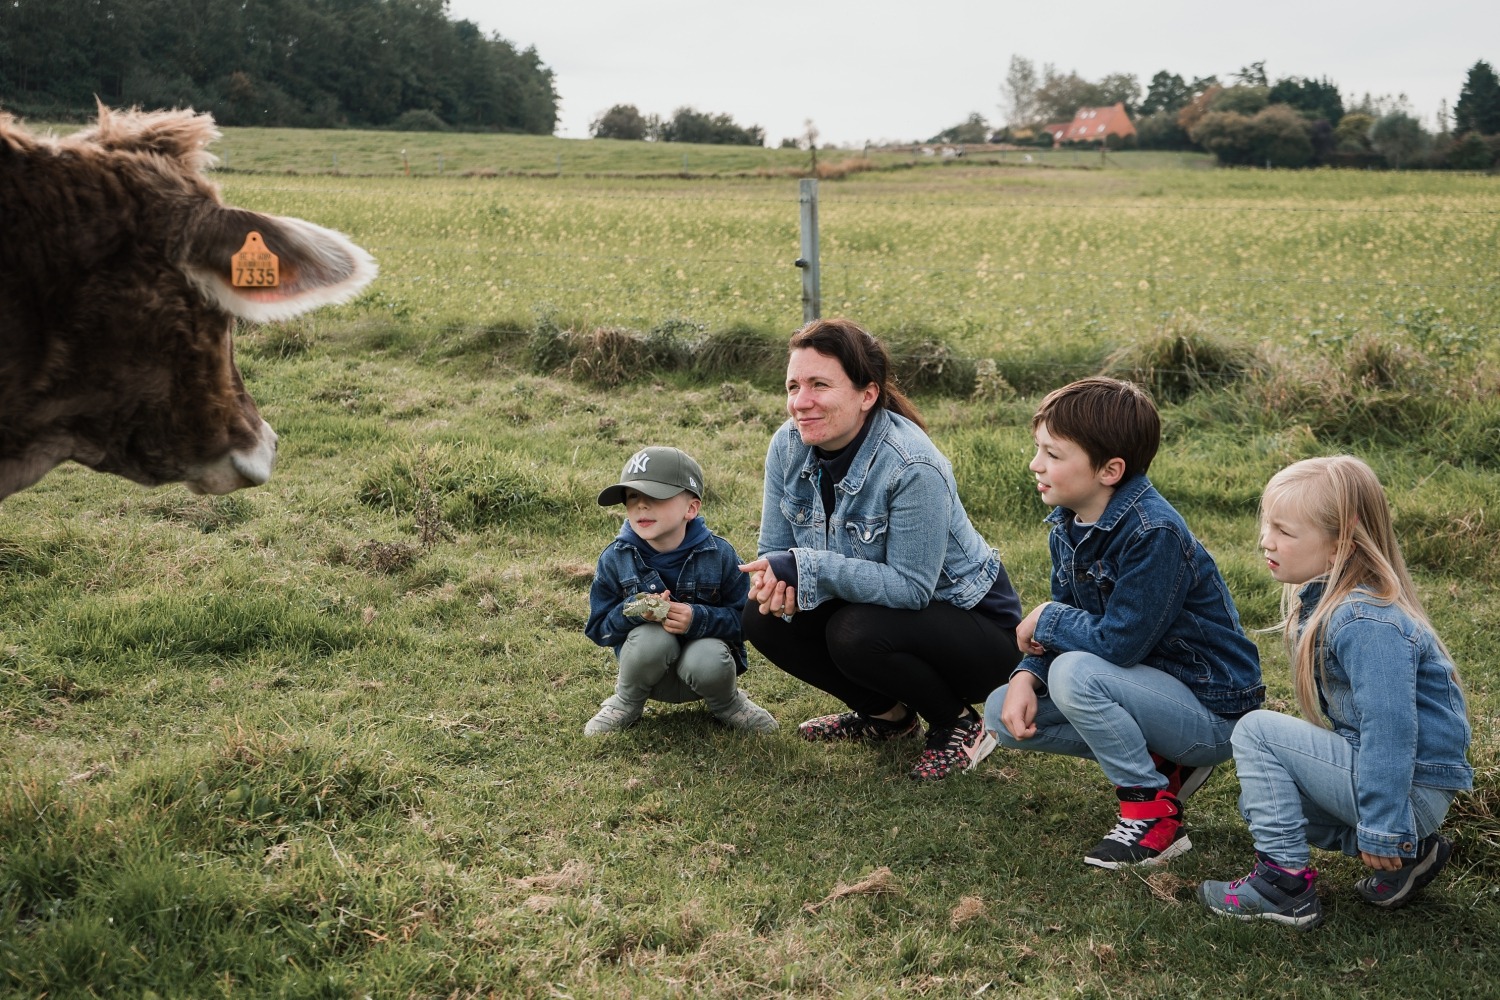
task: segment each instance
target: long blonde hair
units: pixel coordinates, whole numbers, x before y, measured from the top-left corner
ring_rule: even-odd
[[[1324,668],[1317,647],[1331,614],[1357,589],[1377,602],[1397,605],[1430,633],[1441,647],[1410,577],[1392,527],[1392,520],[1386,495],[1374,471],[1364,461],[1349,455],[1305,459],[1280,470],[1267,484],[1261,500],[1261,524],[1281,514],[1324,532],[1335,547],[1322,598],[1305,623],[1300,621],[1299,584],[1285,584],[1282,596],[1282,623],[1292,667],[1295,692],[1303,717],[1328,729],[1319,704],[1316,684]]]

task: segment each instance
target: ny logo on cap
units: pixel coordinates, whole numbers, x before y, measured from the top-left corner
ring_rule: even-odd
[[[632,457],[626,467],[624,475],[637,475],[645,473],[650,459],[650,456],[646,450],[643,450]]]

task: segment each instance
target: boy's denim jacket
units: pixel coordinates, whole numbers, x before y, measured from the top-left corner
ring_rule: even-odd
[[[813,448],[805,443],[790,419],[773,436],[767,453],[758,555],[791,550],[796,561],[797,607],[808,611],[833,598],[896,609],[918,610],[937,600],[968,610],[982,599],[1003,571],[998,555],[971,524],[959,498],[950,464],[918,425],[880,406],[869,412],[870,427],[847,473],[835,488],[836,501],[831,516],[826,516],[815,477],[820,469]]]
[[[1261,705],[1264,695],[1257,647],[1243,634],[1235,605],[1214,560],[1187,527],[1179,513],[1155,490],[1144,474],[1120,482],[1101,517],[1074,548],[1066,525],[1074,512],[1058,506],[1050,514],[1051,600],[1039,617],[1034,637],[1049,652],[1025,657],[1016,668],[1036,674],[1045,684],[1052,659],[1064,651],[1087,651],[1123,668],[1142,664],[1163,671],[1185,684],[1206,708],[1220,715],[1236,717]]]
[[[739,674],[748,669],[740,615],[749,595],[749,576],[737,568],[742,563],[730,541],[712,533],[707,541],[691,551],[683,565],[672,600],[693,605],[693,617],[688,631],[681,639],[719,638],[729,646]],[[590,592],[590,612],[584,633],[598,645],[612,648],[617,658],[629,631],[645,621],[623,615],[623,604],[638,593],[659,593],[667,588],[660,574],[648,566],[640,551],[628,542],[617,538],[600,554]]]
[[[1359,751],[1355,779],[1359,819],[1357,838],[1360,849],[1382,856],[1412,855],[1418,835],[1409,800],[1412,784],[1455,790],[1472,789],[1473,771],[1465,758],[1471,735],[1465,701],[1450,660],[1431,631],[1414,621],[1403,609],[1357,590],[1332,612],[1318,641],[1316,678],[1320,707],[1334,730]],[[1321,600],[1325,582],[1316,579],[1299,590],[1301,620],[1306,621]]]

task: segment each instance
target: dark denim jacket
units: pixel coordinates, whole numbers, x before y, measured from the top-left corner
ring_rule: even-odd
[[[1034,638],[1049,652],[1024,658],[1018,668],[1034,673],[1045,683],[1052,658],[1064,651],[1086,651],[1124,668],[1140,664],[1159,669],[1184,683],[1210,711],[1233,717],[1261,706],[1264,696],[1257,647],[1242,632],[1237,611],[1215,561],[1189,530],[1179,513],[1158,493],[1143,474],[1121,482],[1102,515],[1074,549],[1066,524],[1074,513],[1060,506],[1050,513],[1051,601],[1039,617]]]
[[[1360,751],[1355,781],[1359,813],[1358,835],[1361,849],[1384,855],[1399,854],[1400,845],[1417,839],[1408,799],[1413,783],[1458,791],[1472,788],[1473,771],[1465,756],[1471,736],[1464,697],[1451,663],[1433,634],[1401,609],[1358,590],[1333,611],[1319,640],[1317,684],[1320,706],[1334,730]],[[1324,583],[1319,579],[1300,589],[1300,616],[1304,622],[1321,600]]]
[[[727,642],[739,673],[746,671],[747,663],[740,616],[749,594],[749,576],[737,568],[741,561],[731,543],[717,535],[713,535],[690,553],[684,563],[672,599],[693,606],[693,619],[684,639],[718,638]],[[630,543],[616,539],[600,554],[590,592],[590,612],[584,633],[599,645],[612,648],[617,657],[629,631],[644,622],[624,615],[622,605],[637,593],[658,593],[666,589],[662,576],[647,565],[641,553]]]

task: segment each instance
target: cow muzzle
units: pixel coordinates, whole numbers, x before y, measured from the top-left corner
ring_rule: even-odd
[[[242,488],[262,485],[270,479],[276,456],[277,436],[269,424],[261,420],[256,441],[252,447],[229,452],[215,461],[190,471],[183,482],[190,491],[200,494],[226,494]]]

